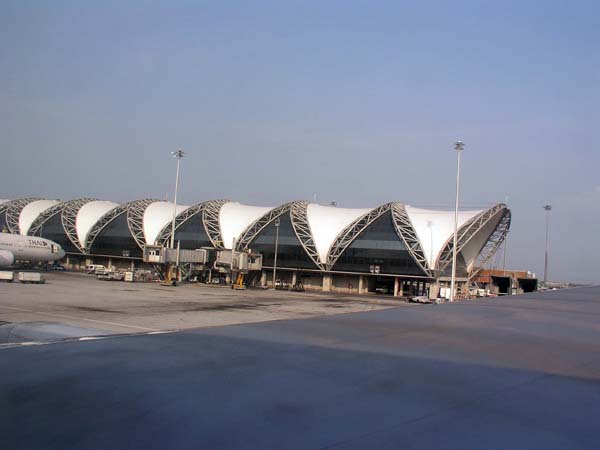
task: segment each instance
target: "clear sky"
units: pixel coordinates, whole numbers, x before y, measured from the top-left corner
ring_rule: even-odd
[[[392,199],[418,205],[453,205],[456,155],[452,148],[457,137],[464,141],[462,202],[466,205],[487,205],[508,199],[514,214],[508,249],[508,267],[530,269],[543,276],[544,203],[552,203],[550,279],[600,282],[600,1],[306,1],[43,1],[3,0],[0,5],[0,199],[32,195],[61,199],[89,196],[120,201],[149,197],[172,197],[175,163],[169,152],[181,148],[190,154],[183,162],[180,194],[184,204],[220,197],[258,205],[275,205],[297,199],[333,201],[344,207],[376,206]]]

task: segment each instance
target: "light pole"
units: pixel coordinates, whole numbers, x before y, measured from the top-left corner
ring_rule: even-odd
[[[273,269],[273,287],[275,290],[276,276],[277,259],[278,253],[278,240],[280,224],[280,219],[276,217],[274,224],[276,229],[275,244],[274,264]]]
[[[454,301],[455,294],[456,272],[457,248],[457,238],[458,216],[459,200],[460,178],[460,169],[461,153],[464,148],[464,143],[458,140],[455,144],[455,149],[457,152],[457,169],[456,184],[455,207],[454,225],[453,244],[452,270],[451,285],[450,302]]]
[[[429,261],[430,259],[430,265],[432,269],[432,271],[434,270],[433,253],[433,223],[431,220],[427,221],[427,227],[429,228],[430,232],[430,255]]]
[[[174,201],[172,223],[171,231],[170,248],[172,249],[174,248],[175,230],[176,215],[177,201],[178,188],[179,174],[180,164],[181,158],[183,158],[185,154],[182,150],[178,150],[172,153],[173,157],[177,158],[177,165],[175,186]]]
[[[544,273],[544,277],[543,279],[544,283],[547,283],[548,263],[548,259],[549,237],[549,222],[550,212],[552,208],[552,206],[548,204],[543,207],[546,212],[546,227],[545,250],[545,254]]]

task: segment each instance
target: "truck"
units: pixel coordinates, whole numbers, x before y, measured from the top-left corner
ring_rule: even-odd
[[[24,283],[28,283],[41,284],[45,283],[45,280],[39,272],[18,272],[18,276],[17,277],[19,282]]]
[[[14,273],[13,271],[9,271],[3,270],[1,271],[0,272],[0,281],[8,282],[12,282],[14,279]]]

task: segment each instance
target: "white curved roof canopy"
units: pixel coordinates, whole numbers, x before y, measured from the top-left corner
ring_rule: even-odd
[[[148,206],[144,212],[143,219],[144,236],[146,244],[155,246],[157,237],[161,231],[173,218],[174,203],[170,202],[161,201],[152,203]],[[185,205],[177,205],[176,210],[176,214],[178,215],[190,207]]]
[[[263,207],[246,205],[236,202],[228,202],[223,205],[220,210],[219,217],[220,228],[224,247],[227,249],[231,249],[234,237],[237,240],[242,232],[251,224],[272,209],[272,207]]]
[[[330,206],[324,206],[317,204],[309,204],[307,208],[307,219],[310,226],[314,242],[321,262],[327,261],[327,256],[332,244],[340,233],[355,220],[371,211],[371,209],[359,209],[341,208]]]
[[[37,200],[27,204],[21,211],[19,217],[19,233],[22,235],[27,235],[31,226],[37,217],[45,211],[50,208],[59,203],[59,200]]]
[[[87,203],[82,206],[77,213],[76,220],[76,227],[77,237],[81,247],[85,246],[88,234],[98,220],[100,220],[108,211],[120,205],[118,203],[107,201],[94,200]]]
[[[444,210],[435,210],[416,208],[405,204],[406,211],[411,221],[419,239],[424,253],[430,267],[433,267],[444,245],[454,233],[454,211]],[[484,210],[470,210],[468,211],[459,211],[458,216],[458,228],[474,217]]]

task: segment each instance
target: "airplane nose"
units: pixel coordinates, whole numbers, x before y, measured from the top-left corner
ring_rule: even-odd
[[[58,253],[59,257],[58,259],[63,259],[65,257],[66,253],[61,247]]]

